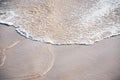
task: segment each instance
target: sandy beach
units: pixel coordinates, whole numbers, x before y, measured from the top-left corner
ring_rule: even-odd
[[[22,41],[15,46],[10,49],[6,50],[6,60],[3,66],[1,67],[0,68],[0,80],[25,80],[20,78],[17,78],[17,76],[22,75],[30,75],[34,73],[34,72],[38,72],[39,69],[40,71],[41,69],[39,77],[37,74],[33,76],[32,77],[32,78],[24,79],[27,80],[119,80],[120,78],[120,48],[120,36],[110,37],[112,38],[106,39],[105,39],[92,45],[87,46],[85,45],[55,45],[47,44],[30,40],[27,39],[22,36],[21,36],[16,32],[14,31],[15,29],[11,27],[3,26],[5,25],[0,25],[0,49],[7,47],[13,43],[20,40],[21,41]],[[51,49],[49,50],[52,51],[55,56],[55,59],[53,67],[52,65],[53,56],[51,56],[49,51],[45,48],[47,47]],[[39,52],[41,56],[38,57],[38,56]],[[15,77],[16,75],[16,78],[9,78],[11,77]],[[4,78],[8,77],[7,78],[7,79]],[[40,61],[42,60],[43,62]],[[40,75],[43,74],[42,76]]]
[[[43,80],[120,80],[120,46],[120,36],[115,36],[117,37],[112,37],[108,39],[103,40],[94,44],[89,46],[81,45],[72,45],[54,46],[55,53],[56,57],[55,62],[53,68],[46,75]]]
[[[51,68],[54,62],[54,56],[52,48],[52,46],[48,44],[45,44],[38,42],[27,39],[22,36],[21,36],[17,33],[13,27],[9,27],[2,25],[0,25],[0,57],[0,80],[21,80],[28,79],[41,78],[41,76],[45,75]]]
[[[120,0],[0,0],[0,80],[120,80]]]

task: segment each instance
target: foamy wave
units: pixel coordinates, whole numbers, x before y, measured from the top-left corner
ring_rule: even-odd
[[[24,2],[23,0],[20,0],[20,2],[17,0],[13,0],[10,2],[6,2],[8,3],[3,5],[5,6],[3,8],[0,8],[0,23],[6,24],[9,25],[13,25],[16,29],[17,32],[26,37],[30,39],[53,44],[93,44],[97,41],[99,41],[112,36],[120,34],[120,0],[94,0],[90,1],[78,0],[38,0],[32,0]]]

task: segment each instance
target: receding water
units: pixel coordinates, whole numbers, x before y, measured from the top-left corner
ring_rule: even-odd
[[[24,36],[33,40],[36,40],[42,42],[47,42],[53,44],[92,44],[96,42],[112,36],[120,34],[120,0],[29,0],[23,1],[25,0],[10,0],[12,1],[8,1],[0,2],[3,6],[0,7],[0,23],[14,26],[16,28],[17,32]]]

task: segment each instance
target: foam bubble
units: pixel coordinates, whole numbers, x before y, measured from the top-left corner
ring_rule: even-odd
[[[2,23],[15,26],[17,31],[22,35],[30,39],[39,41],[44,42],[48,42],[52,44],[92,44],[96,42],[112,36],[120,34],[120,0],[94,0],[90,1],[80,0],[44,0],[46,1],[40,0],[32,0],[24,2],[23,0],[20,0],[20,2],[17,0],[13,0],[7,4],[6,5],[5,9],[0,10],[1,12],[5,12],[5,14],[0,15],[0,23]]]

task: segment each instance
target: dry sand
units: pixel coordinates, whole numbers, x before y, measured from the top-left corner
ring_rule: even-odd
[[[55,45],[50,45],[49,47],[53,46],[52,47],[56,58],[55,59],[54,65],[50,71],[44,76],[43,75],[42,79],[32,79],[33,80],[120,80],[120,48],[120,36],[116,36],[108,39],[103,40],[94,44],[95,45],[84,46],[86,45],[63,45],[59,46]],[[0,26],[0,48],[1,48],[5,47],[18,40],[24,40],[26,41],[17,46],[14,46],[11,50],[7,50],[8,55],[7,53],[6,63],[4,64],[4,68],[0,68],[0,80],[7,80],[5,79],[1,79],[5,76],[9,77],[10,76],[22,74],[27,74],[33,72],[31,71],[36,71],[36,73],[38,69],[37,65],[41,59],[43,60],[44,60],[45,56],[42,57],[41,56],[39,60],[37,60],[36,59],[37,54],[35,53],[39,52],[38,47],[39,46],[35,46],[37,42],[26,39],[25,38],[21,36],[17,37],[19,34],[16,33],[12,35],[13,36],[11,39],[11,36],[5,34],[3,36],[2,32],[3,33],[11,30],[6,30],[11,27],[2,28],[6,26]],[[20,70],[22,66],[19,65],[19,63],[24,65],[24,64],[28,65],[29,63],[29,66],[28,66],[19,72],[19,69]],[[9,70],[8,66],[9,67],[15,67],[15,71],[17,71],[18,69],[18,72],[14,72],[14,70]],[[40,46],[47,46],[47,44],[42,43],[38,42],[42,45]],[[22,56],[20,55],[24,55],[22,58],[24,59],[17,59]],[[43,52],[46,51],[46,48],[42,49]],[[46,55],[46,57],[45,61],[47,59],[49,55]],[[32,50],[32,53],[28,54],[27,51],[31,52]],[[35,43],[34,48],[32,47],[31,46]],[[17,78],[14,80],[22,80]],[[34,69],[31,68],[31,64],[34,68]],[[19,48],[20,46],[21,50],[19,50],[18,46]],[[24,49],[26,48],[27,50],[25,51]],[[15,64],[11,66],[10,64]],[[26,57],[26,56],[28,56],[27,60]],[[42,69],[40,70],[44,70],[46,69]],[[32,80],[31,79],[27,79],[30,80]],[[37,62],[35,61],[38,61],[38,63]],[[6,79],[9,80],[11,79]]]

